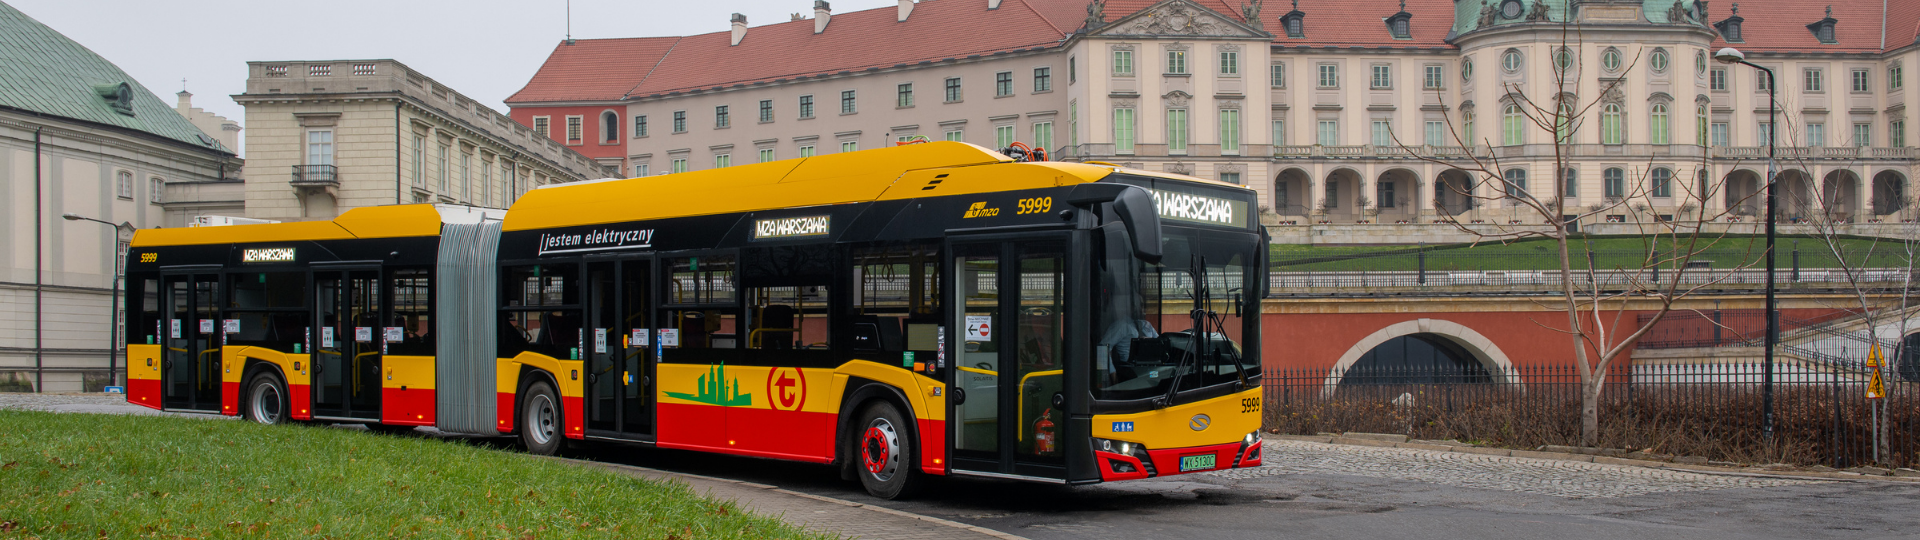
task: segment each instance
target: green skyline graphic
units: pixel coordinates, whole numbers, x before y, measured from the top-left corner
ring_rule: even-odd
[[[697,378],[696,393],[692,394],[673,392],[665,392],[670,397],[721,406],[752,406],[752,394],[740,394],[737,377],[731,381],[725,380],[725,365],[723,363],[711,367],[708,373]]]

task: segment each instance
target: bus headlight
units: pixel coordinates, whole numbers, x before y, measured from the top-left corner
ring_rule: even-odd
[[[1250,446],[1258,444],[1261,439],[1259,430],[1255,430],[1247,434],[1243,440],[1243,445]]]
[[[1094,443],[1095,449],[1099,451],[1124,455],[1131,455],[1134,449],[1140,446],[1135,443],[1105,439],[1095,438]]]

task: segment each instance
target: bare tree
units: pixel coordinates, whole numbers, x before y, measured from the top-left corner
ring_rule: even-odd
[[[1571,52],[1581,46],[1579,23],[1562,23],[1561,45],[1552,53],[1555,77],[1544,86],[1504,85],[1496,109],[1497,133],[1519,130],[1524,138],[1545,135],[1552,143],[1553,173],[1537,176],[1562,185],[1529,186],[1521,169],[1503,166],[1499,153],[1475,151],[1482,142],[1494,147],[1492,140],[1467,140],[1450,115],[1445,125],[1455,143],[1469,150],[1453,160],[1413,151],[1422,160],[1467,175],[1467,186],[1447,184],[1446,190],[1475,202],[1474,207],[1498,206],[1506,216],[1487,225],[1463,225],[1441,205],[1436,205],[1445,221],[1480,241],[1505,242],[1534,239],[1552,242],[1557,251],[1560,295],[1548,305],[1566,314],[1565,326],[1541,321],[1540,325],[1567,334],[1581,383],[1581,442],[1587,446],[1598,443],[1600,402],[1609,370],[1684,298],[1714,287],[1755,260],[1751,254],[1718,270],[1694,264],[1699,256],[1717,247],[1729,228],[1719,222],[1727,213],[1708,204],[1719,192],[1719,182],[1689,182],[1672,170],[1655,167],[1651,157],[1609,192],[1585,206],[1568,205],[1569,194],[1559,194],[1578,147],[1574,141],[1587,130],[1590,118],[1600,117],[1603,131],[1621,131],[1618,104],[1604,97],[1618,94],[1620,79],[1604,83],[1598,98],[1582,100],[1575,93],[1582,68]],[[1638,253],[1605,269],[1593,262],[1591,246],[1575,246],[1573,228],[1604,215],[1637,233],[1642,240]],[[1655,199],[1687,210],[1676,217],[1653,213]],[[1703,149],[1693,175],[1706,170],[1707,156]],[[1615,145],[1623,134],[1602,133],[1604,142]],[[1628,311],[1651,311],[1651,316],[1627,317]],[[1640,62],[1637,54],[1625,67],[1629,71]],[[1575,247],[1588,250],[1576,259]]]

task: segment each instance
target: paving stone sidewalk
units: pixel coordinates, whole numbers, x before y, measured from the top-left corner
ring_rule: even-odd
[[[1822,481],[1738,474],[1711,474],[1634,466],[1401,448],[1356,446],[1285,440],[1267,440],[1262,467],[1210,473],[1224,478],[1251,479],[1284,474],[1341,474],[1574,498],[1616,498],[1654,493],[1773,487],[1817,483]]]

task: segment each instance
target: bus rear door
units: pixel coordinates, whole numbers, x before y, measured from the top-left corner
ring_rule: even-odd
[[[635,440],[651,440],[653,433],[653,410],[650,389],[653,375],[652,325],[649,318],[652,259],[648,257],[589,262],[585,293],[588,329],[584,384],[586,427],[590,436]]]
[[[317,270],[313,273],[316,312],[313,336],[315,340],[311,394],[315,418],[361,419],[376,420],[380,418],[382,362],[382,327],[388,326],[379,282],[380,272],[377,268],[343,270],[333,269]]]
[[[974,240],[955,240],[951,247],[951,321],[946,357],[954,363],[949,387],[954,389],[948,414],[952,445],[951,467],[956,473],[1059,481],[1067,475],[1062,457],[1069,423],[1064,412],[1063,370],[1065,363],[1065,311],[1068,274],[1067,236],[1060,233]]]

